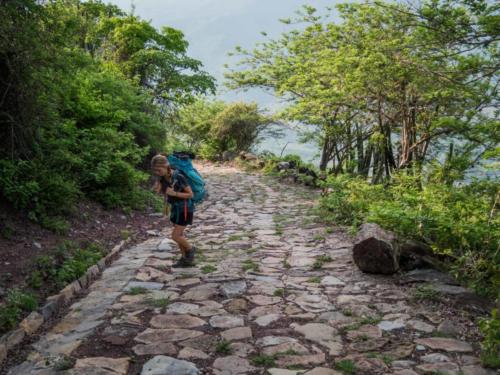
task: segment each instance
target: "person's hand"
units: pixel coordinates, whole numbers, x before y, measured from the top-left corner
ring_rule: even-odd
[[[176,194],[176,193],[173,188],[169,187],[166,190],[166,194],[170,196],[175,196]]]

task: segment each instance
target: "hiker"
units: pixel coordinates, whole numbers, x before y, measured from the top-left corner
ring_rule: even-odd
[[[184,231],[187,225],[192,225],[194,209],[194,205],[192,201],[193,196],[193,192],[185,176],[182,172],[172,169],[166,156],[160,154],[153,157],[151,161],[151,166],[154,174],[158,176],[159,180],[155,188],[160,193],[164,195],[170,207],[170,220],[174,226],[172,233],[172,238],[179,246],[181,253],[181,258],[171,267],[190,267],[194,265],[194,256],[196,252],[196,248],[188,242],[184,235]]]

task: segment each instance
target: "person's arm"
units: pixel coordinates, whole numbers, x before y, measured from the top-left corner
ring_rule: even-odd
[[[189,187],[191,186],[186,186],[183,192],[175,192],[173,188],[167,188],[166,193],[167,195],[183,199],[190,199],[193,197],[193,193],[191,188]]]

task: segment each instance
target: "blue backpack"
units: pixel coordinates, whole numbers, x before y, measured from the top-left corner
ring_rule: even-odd
[[[175,153],[167,157],[170,164],[173,168],[183,173],[187,180],[193,192],[193,196],[192,201],[194,204],[198,204],[202,202],[206,196],[205,181],[196,169],[192,166],[192,156],[188,154],[184,153]]]

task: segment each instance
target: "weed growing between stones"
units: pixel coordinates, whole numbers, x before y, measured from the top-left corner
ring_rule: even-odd
[[[126,293],[126,294],[131,295],[137,295],[149,293],[149,290],[143,287],[131,287]]]
[[[146,301],[147,304],[152,307],[159,308],[163,310],[167,308],[170,303],[170,299],[168,298],[156,298],[158,299],[152,298],[147,298]]]
[[[421,285],[416,288],[413,293],[413,299],[416,301],[439,301],[441,294],[437,291],[433,289],[431,285],[430,285],[424,284],[426,285]]]
[[[314,276],[310,278],[306,281],[308,282],[311,283],[320,283],[321,281],[321,277],[318,276]]]
[[[356,366],[352,360],[345,359],[335,363],[335,368],[340,371],[344,374],[350,375],[351,374],[355,374],[356,370]]]
[[[211,265],[204,265],[201,269],[202,273],[205,274],[211,273],[216,271],[218,269],[215,266]]]
[[[232,351],[230,342],[226,340],[222,340],[222,341],[218,343],[215,349],[216,353],[225,354],[230,354]]]
[[[285,293],[284,289],[283,288],[279,288],[274,291],[273,295],[279,297],[283,297]]]
[[[276,365],[275,362],[277,357],[276,353],[275,355],[267,355],[261,354],[251,358],[251,361],[254,365],[268,368],[269,367],[273,367]]]
[[[245,271],[249,271],[258,272],[259,270],[259,266],[257,263],[250,259],[249,259],[242,262],[242,270]]]
[[[326,255],[323,254],[315,258],[315,261],[312,266],[313,269],[317,270],[322,268],[324,264],[332,261],[332,259],[330,256]]]

